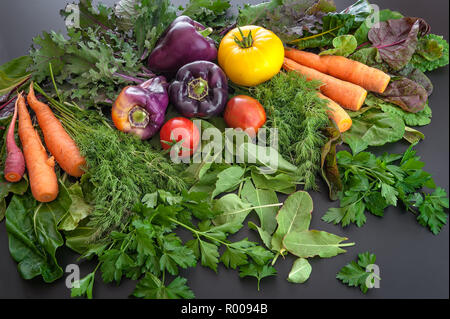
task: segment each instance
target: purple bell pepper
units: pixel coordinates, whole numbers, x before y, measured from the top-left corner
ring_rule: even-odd
[[[185,65],[179,69],[174,80],[169,87],[169,95],[170,101],[183,116],[188,117],[210,118],[219,114],[223,111],[228,99],[228,82],[225,74],[220,67],[213,63],[208,61],[197,61]]]
[[[137,86],[126,86],[121,92],[114,103],[112,109],[112,119],[117,129],[124,132],[136,134],[143,140],[150,138],[158,132],[164,122],[165,114],[169,100],[167,92],[167,88],[168,84],[164,76],[159,76],[148,80]]]
[[[155,48],[151,53],[148,59],[148,66],[152,71],[162,73],[169,76],[173,76],[179,68],[188,63],[200,60],[213,61],[217,58],[217,50],[215,42],[207,36],[212,32],[212,28],[208,28],[186,16],[180,16],[172,22],[159,39]]]

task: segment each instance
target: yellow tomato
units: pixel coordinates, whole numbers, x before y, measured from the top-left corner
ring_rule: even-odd
[[[246,26],[239,28],[235,28],[225,35],[220,44],[218,51],[218,60],[219,64],[231,81],[239,85],[246,86],[255,86],[268,80],[280,71],[284,58],[284,47],[282,42],[273,32],[258,26]]]

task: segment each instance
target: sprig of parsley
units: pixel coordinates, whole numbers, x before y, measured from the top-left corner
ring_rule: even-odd
[[[345,284],[351,287],[359,287],[364,294],[367,293],[368,289],[367,282],[370,275],[372,277],[369,279],[373,283],[374,279],[381,280],[381,278],[369,271],[366,270],[368,266],[375,263],[376,259],[375,255],[368,252],[358,254],[358,262],[353,261],[341,269],[335,277],[340,280]]]
[[[422,169],[425,165],[416,154],[412,144],[404,154],[385,154],[379,157],[369,152],[362,152],[353,155],[346,151],[342,151],[337,154],[337,158],[341,177],[344,187],[339,197],[341,206],[337,208],[330,208],[322,218],[326,222],[340,224],[344,227],[352,223],[360,227],[366,223],[365,210],[377,216],[383,216],[385,209],[389,206],[397,206],[400,202],[409,211],[415,214],[419,223],[423,226],[429,228],[434,234],[438,234],[443,226],[447,223],[447,214],[445,210],[449,208],[449,204],[447,194],[444,189],[436,187],[431,175]],[[425,187],[435,190],[430,194],[421,191]]]

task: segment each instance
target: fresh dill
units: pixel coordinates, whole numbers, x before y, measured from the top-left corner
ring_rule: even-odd
[[[250,93],[264,106],[267,114],[266,127],[278,129],[279,148],[282,155],[299,167],[298,173],[305,185],[305,189],[316,189],[316,173],[320,170],[321,148],[327,140],[320,131],[329,125],[329,121],[326,111],[326,102],[318,97],[317,90],[319,83],[314,81],[309,82],[303,77],[294,72],[281,72],[270,80],[254,88],[250,89]]]

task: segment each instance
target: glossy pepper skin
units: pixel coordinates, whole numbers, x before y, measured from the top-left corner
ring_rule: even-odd
[[[112,119],[117,129],[124,132],[136,134],[143,140],[150,138],[159,131],[164,121],[165,114],[169,100],[167,90],[168,84],[164,76],[159,76],[148,80],[137,86],[128,86],[123,88],[113,105],[112,110]]]
[[[214,41],[207,36],[212,30],[208,28],[186,16],[178,16],[169,26],[159,39],[157,45],[148,58],[148,66],[152,71],[165,74],[165,75],[172,76],[177,72],[179,68],[188,63],[200,60],[212,61],[217,58],[217,49]]]
[[[193,117],[208,118],[220,114],[223,110],[226,104],[228,97],[228,84],[226,76],[220,67],[213,63],[208,61],[197,61],[185,65],[179,69],[174,80],[169,87],[169,93],[170,101],[184,117]]]

